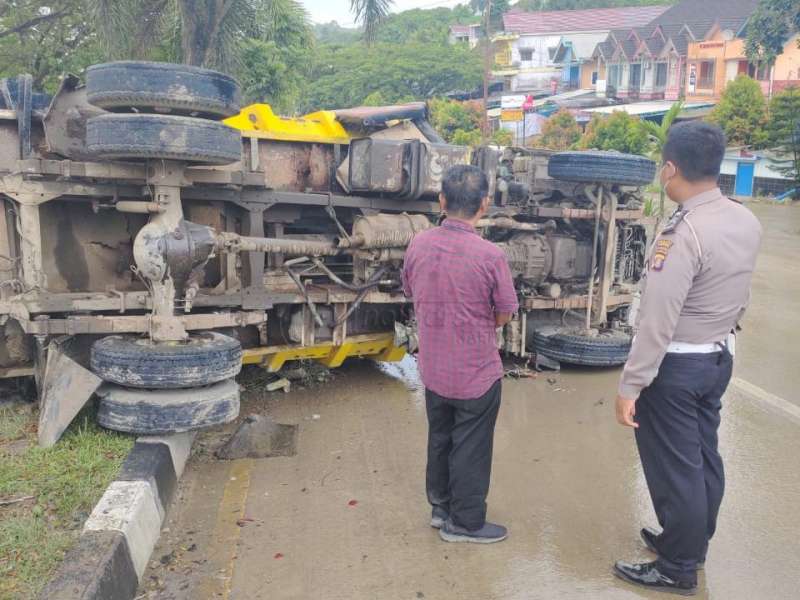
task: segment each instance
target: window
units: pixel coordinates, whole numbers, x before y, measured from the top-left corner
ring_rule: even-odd
[[[520,57],[521,61],[531,61],[533,58],[533,49],[521,49],[520,52]]]
[[[598,77],[598,73],[597,71],[593,71],[592,73],[591,80],[591,84],[594,85],[596,84]]]
[[[702,61],[699,66],[699,74],[697,86],[699,88],[708,89],[712,89],[714,85],[715,71],[715,61]]]
[[[758,81],[768,81],[770,74],[770,66],[764,61],[759,61],[756,63],[750,63],[748,66],[748,75],[752,78]]]
[[[660,88],[661,87],[665,87],[667,82],[667,63],[657,63],[656,67],[655,80],[655,86]]]

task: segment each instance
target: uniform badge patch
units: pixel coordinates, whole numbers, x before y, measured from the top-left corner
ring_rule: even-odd
[[[670,249],[673,245],[673,241],[666,239],[659,239],[656,243],[656,245],[651,263],[651,269],[655,271],[661,271]]]

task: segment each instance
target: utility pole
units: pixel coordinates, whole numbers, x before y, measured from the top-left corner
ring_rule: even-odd
[[[492,49],[490,32],[492,0],[485,0],[484,15],[485,48],[484,57],[483,90],[484,114],[483,130],[484,140],[489,139],[489,118],[488,114],[489,82],[491,76],[492,58]]]

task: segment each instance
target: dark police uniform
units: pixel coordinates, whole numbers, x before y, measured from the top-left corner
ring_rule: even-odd
[[[659,556],[657,567],[663,574],[681,581],[696,582],[697,563],[704,561],[709,539],[713,536],[724,489],[723,463],[717,449],[721,402],[732,373],[732,333],[748,304],[751,280],[761,239],[761,225],[747,208],[723,196],[718,188],[688,199],[672,217],[651,248],[632,348],[618,387],[620,396],[636,400],[636,440],[653,505],[663,532],[656,540]]]

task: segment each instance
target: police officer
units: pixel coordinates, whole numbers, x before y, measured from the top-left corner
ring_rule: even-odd
[[[617,561],[613,572],[628,582],[658,590],[692,596],[697,590],[697,569],[703,566],[709,541],[713,535],[724,488],[723,462],[717,450],[721,400],[732,374],[733,332],[745,309],[761,237],[760,223],[748,209],[722,195],[716,183],[725,149],[725,136],[718,127],[702,122],[686,122],[671,127],[664,149],[660,180],[668,196],[680,206],[651,247],[634,341],[619,386],[616,409],[618,423],[633,427],[643,469],[661,531],[643,528],[640,534],[647,548],[658,556],[654,562],[635,564]]]

